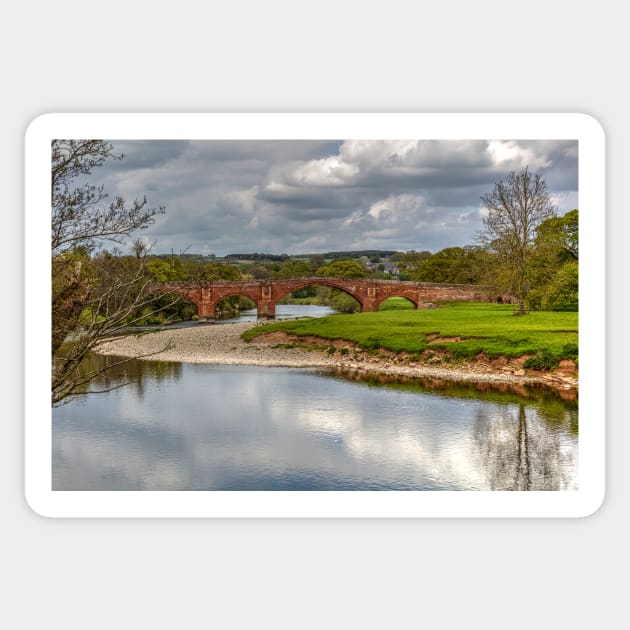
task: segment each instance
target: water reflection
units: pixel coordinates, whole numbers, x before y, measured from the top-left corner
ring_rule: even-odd
[[[571,448],[567,448],[561,425],[547,422],[539,415],[530,412],[524,403],[520,403],[517,408],[512,407],[503,413],[490,419],[482,414],[478,414],[475,424],[474,433],[490,490],[545,490],[572,489],[576,452]]]
[[[367,374],[357,371],[335,370],[336,376],[374,386],[382,386],[405,391],[430,392],[435,395],[497,402],[499,406],[484,406],[477,409],[474,426],[474,436],[482,467],[485,471],[489,490],[558,490],[574,488],[577,465],[578,389],[556,390],[537,384],[479,382],[467,383],[431,377],[422,378],[386,375],[377,373]],[[567,448],[566,437],[572,435],[576,437]]]
[[[423,490],[542,490],[575,489],[577,481],[577,404],[541,391],[532,391],[526,399],[512,392],[476,391],[474,387],[440,383],[437,389],[428,389],[429,384],[416,382],[378,384],[374,379],[353,380],[301,370],[177,364],[133,361],[119,377],[131,377],[141,382],[106,394],[83,397],[53,411],[53,489],[184,490]]]
[[[128,360],[123,357],[115,356],[105,356],[92,353],[87,356],[83,364],[83,369],[87,372],[102,372],[90,383],[90,391],[95,395],[104,396],[110,389],[122,386],[129,387],[138,398],[143,399],[148,382],[153,381],[157,382],[170,381],[177,382],[182,376],[182,364],[178,362],[158,361],[144,361]]]

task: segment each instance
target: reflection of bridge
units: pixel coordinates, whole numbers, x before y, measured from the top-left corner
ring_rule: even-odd
[[[218,303],[227,298],[239,296],[247,297],[256,304],[259,318],[274,318],[276,305],[284,296],[307,286],[320,285],[336,288],[355,298],[359,303],[363,312],[377,311],[382,301],[391,297],[403,297],[412,302],[416,308],[423,308],[427,303],[447,301],[496,301],[497,294],[490,286],[476,285],[424,283],[382,280],[346,279],[323,277],[298,277],[274,279],[235,281],[185,282],[166,283],[152,286],[152,292],[178,294],[196,303],[199,319],[215,319]]]

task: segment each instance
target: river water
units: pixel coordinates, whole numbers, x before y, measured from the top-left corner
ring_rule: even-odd
[[[195,320],[183,321],[178,321],[171,324],[159,325],[135,326],[129,329],[134,331],[143,330],[170,329],[177,328],[185,328],[206,325],[226,324],[240,322],[247,322],[257,320],[257,309],[242,310],[237,316],[226,315],[211,321],[199,321]],[[289,319],[300,317],[321,317],[337,313],[336,310],[329,306],[298,304],[276,305],[276,320]]]
[[[52,481],[54,490],[572,490],[577,488],[578,404],[545,390],[496,391],[484,386],[409,379],[401,382],[374,375],[370,377],[295,369],[132,361],[113,370],[110,379],[96,384],[102,387],[131,382],[110,392],[77,397],[53,410],[52,453]],[[95,355],[91,357],[92,367],[117,359]]]

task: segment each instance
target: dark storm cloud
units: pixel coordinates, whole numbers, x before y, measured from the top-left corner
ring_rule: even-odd
[[[157,219],[154,225],[139,234],[154,245],[156,252],[178,251],[190,246],[189,251],[222,254],[233,252],[262,251],[281,253],[313,252],[354,248],[411,249],[432,249],[470,243],[482,222],[483,210],[480,198],[510,171],[528,165],[531,171],[540,172],[550,186],[561,213],[577,206],[577,141],[488,140],[460,141],[299,140],[241,141],[124,141],[112,141],[116,152],[125,154],[123,161],[111,161],[93,173],[110,193],[129,199],[147,197],[151,206],[166,205],[167,213]]]

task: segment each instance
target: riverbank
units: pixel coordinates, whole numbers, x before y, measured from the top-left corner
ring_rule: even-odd
[[[200,325],[192,327],[128,335],[105,342],[97,349],[100,354],[139,358],[148,360],[231,365],[249,365],[270,367],[329,368],[411,377],[429,377],[459,381],[517,384],[542,384],[563,391],[577,391],[578,379],[575,369],[569,362],[562,362],[559,368],[550,373],[525,370],[520,359],[478,357],[473,361],[449,361],[437,351],[422,362],[408,355],[384,351],[376,353],[363,351],[356,344],[339,340],[333,342],[315,337],[298,337],[281,331],[258,336],[248,342],[240,337],[244,332],[258,326],[258,321],[216,325]]]

